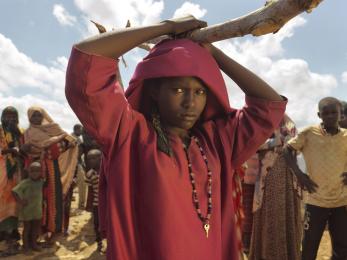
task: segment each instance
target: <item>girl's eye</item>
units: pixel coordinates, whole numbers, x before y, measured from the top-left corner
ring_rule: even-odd
[[[175,93],[180,94],[184,92],[184,89],[182,88],[176,88],[174,89]]]
[[[198,90],[197,91],[197,95],[205,95],[206,94],[206,90],[204,89],[200,89]]]

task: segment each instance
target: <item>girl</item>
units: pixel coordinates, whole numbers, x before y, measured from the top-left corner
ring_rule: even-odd
[[[66,95],[71,106],[89,133],[95,137],[103,152],[103,161],[100,179],[99,206],[101,231],[106,232],[108,244],[107,259],[147,259],[156,260],[199,259],[206,260],[237,259],[241,258],[240,230],[236,230],[232,188],[235,168],[239,167],[271,134],[280,121],[284,112],[286,101],[263,81],[210,44],[205,47],[186,39],[166,40],[156,45],[143,61],[139,63],[125,95],[117,80],[115,59],[145,41],[166,34],[175,35],[206,26],[206,23],[190,17],[168,20],[155,25],[121,30],[102,34],[79,43],[73,48],[67,72]],[[238,83],[247,96],[245,109],[240,110],[230,108],[224,81],[219,68]]]
[[[78,160],[78,148],[75,144],[75,139],[60,128],[42,108],[38,107],[32,107],[28,109],[28,116],[30,124],[28,129],[24,132],[25,144],[30,146],[29,154],[32,160],[40,160],[44,170],[43,176],[45,180],[43,192],[44,207],[42,221],[44,231],[48,233],[48,247],[54,243],[53,235],[62,231],[63,223],[63,203],[68,203],[68,201],[64,201],[72,183]]]

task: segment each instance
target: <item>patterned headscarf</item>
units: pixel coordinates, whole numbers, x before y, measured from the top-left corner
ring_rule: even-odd
[[[31,144],[32,148],[30,153],[34,156],[40,156],[41,152],[46,148],[52,144],[58,142],[66,137],[67,133],[61,129],[59,125],[52,120],[52,119],[44,109],[40,107],[33,107],[28,108],[28,118],[31,118],[35,112],[39,112],[43,116],[43,120],[41,125],[36,125],[30,124],[29,128],[25,132],[25,143]]]
[[[18,126],[19,122],[19,118],[17,109],[15,107],[11,106],[7,106],[7,107],[3,109],[1,116],[1,124],[3,129],[7,131],[12,133],[16,138],[17,139],[20,137],[21,133],[21,132]],[[5,117],[7,113],[12,113],[16,115],[16,126],[14,129],[10,129],[6,121],[5,122]]]

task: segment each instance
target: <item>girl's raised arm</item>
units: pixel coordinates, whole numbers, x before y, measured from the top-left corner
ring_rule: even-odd
[[[206,22],[195,19],[192,15],[180,18],[166,20],[160,23],[152,25],[140,27],[136,27],[113,31],[101,34],[87,39],[75,45],[78,49],[84,52],[112,58],[117,58],[133,48],[141,44],[142,43],[162,35],[171,34],[177,35],[178,34],[207,26]]]

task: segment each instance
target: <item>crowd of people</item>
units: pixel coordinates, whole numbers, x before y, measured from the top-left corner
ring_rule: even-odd
[[[86,188],[89,177],[85,174],[94,168],[97,172],[101,157],[95,158],[88,153],[95,154],[99,148],[95,141],[84,131],[82,125],[76,124],[73,129],[73,133],[69,134],[63,130],[52,119],[45,110],[39,107],[32,107],[28,109],[28,116],[29,126],[24,132],[19,126],[19,117],[16,108],[10,106],[2,109],[0,133],[0,183],[1,187],[0,198],[0,239],[6,241],[7,249],[0,253],[3,257],[19,253],[19,241],[22,240],[23,252],[38,251],[45,247],[53,247],[59,233],[68,237],[71,202],[73,197],[73,190],[78,187],[79,208],[94,212],[94,218],[97,219],[94,199],[96,186],[90,186],[88,192],[89,204],[86,200],[87,194]],[[18,233],[21,221],[23,228],[22,234]],[[101,243],[97,250],[102,251]],[[101,241],[100,236],[97,236],[97,241]]]
[[[332,260],[347,260],[347,254],[347,134],[347,104],[333,97],[322,98],[318,105],[319,125],[310,126],[299,132],[294,122],[285,112],[287,100],[256,75],[223,53],[223,51],[208,43],[199,44],[182,37],[188,31],[206,26],[204,22],[189,16],[164,21],[158,24],[116,31],[84,40],[73,47],[67,71],[66,84],[66,98],[83,125],[75,125],[73,134],[69,135],[58,126],[42,108],[32,107],[28,111],[29,128],[23,132],[18,126],[18,114],[14,107],[5,108],[2,113],[0,130],[1,164],[0,230],[2,239],[8,241],[8,253],[15,251],[19,241],[18,220],[24,223],[22,238],[24,250],[40,250],[37,241],[40,233],[44,235],[46,247],[53,244],[58,233],[68,234],[69,214],[73,189],[78,186],[80,208],[89,200],[94,220],[95,234],[98,250],[102,250],[102,238],[107,237],[107,259],[178,260],[193,259],[210,260],[243,259],[244,255],[253,260],[315,260],[323,231],[327,228],[332,236]],[[166,39],[157,44],[138,65],[125,93],[119,81],[116,59],[143,42],[163,35],[175,35],[174,39]],[[246,95],[246,105],[240,111],[230,107],[225,84],[220,69],[237,84]],[[304,156],[306,172],[298,166],[296,158],[299,153]],[[91,191],[85,197],[84,179]],[[302,201],[305,201],[305,215],[301,215]]]

